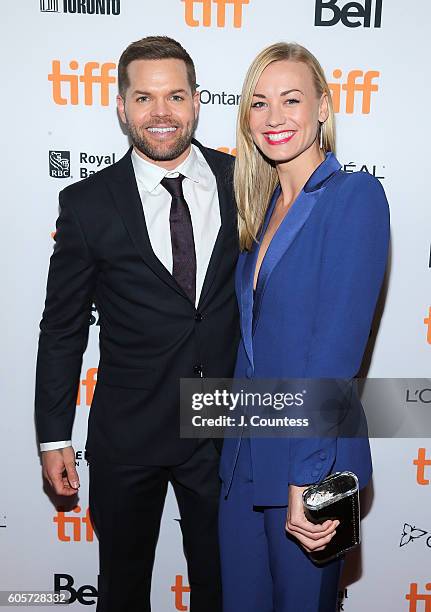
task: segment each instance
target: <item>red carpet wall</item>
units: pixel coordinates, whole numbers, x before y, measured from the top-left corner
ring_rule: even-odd
[[[382,182],[390,202],[392,225],[392,253],[385,291],[385,303],[368,376],[393,378],[391,400],[397,406],[431,403],[431,320],[430,263],[431,217],[428,194],[430,125],[429,30],[431,11],[429,0],[408,3],[400,0],[164,0],[12,0],[1,2],[2,114],[2,286],[2,424],[0,434],[0,591],[51,591],[57,586],[74,595],[73,610],[95,609],[98,576],[97,543],[88,516],[87,465],[84,453],[86,423],[97,378],[98,350],[98,313],[94,312],[82,374],[73,438],[82,485],[78,505],[59,512],[43,488],[33,421],[34,372],[39,322],[43,306],[47,270],[58,209],[58,191],[119,159],[129,147],[116,115],[116,63],[127,43],[150,34],[167,34],[179,40],[195,59],[202,104],[197,136],[206,145],[232,152],[235,146],[235,122],[243,76],[254,55],[263,47],[278,40],[295,41],[307,46],[321,61],[331,85],[337,117],[338,157],[347,171],[371,172]],[[347,565],[338,609],[349,611],[431,612],[431,440],[424,438],[372,440],[375,470],[373,484],[364,501],[363,552],[352,556]],[[154,574],[153,605],[155,612],[188,611],[189,605],[188,583],[174,497],[168,494]]]

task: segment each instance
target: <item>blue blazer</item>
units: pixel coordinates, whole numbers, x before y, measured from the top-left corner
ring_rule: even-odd
[[[333,153],[327,153],[325,159],[310,177],[272,239],[261,266],[256,293],[253,298],[253,280],[259,245],[255,243],[251,251],[240,254],[236,272],[236,289],[240,312],[241,336],[235,371],[236,378],[353,378],[360,368],[386,266],[389,240],[389,209],[383,188],[378,180],[367,173],[345,173]],[[254,438],[250,439],[255,505],[286,505],[288,501],[288,484],[302,485],[319,481],[333,471],[351,470],[357,474],[361,488],[365,485],[373,472],[368,438],[311,438]],[[241,441],[237,439],[225,439],[220,468],[224,495],[228,494]],[[277,186],[270,203],[260,235],[264,234],[280,191]]]

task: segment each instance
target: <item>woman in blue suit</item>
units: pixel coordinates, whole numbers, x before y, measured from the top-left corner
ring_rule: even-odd
[[[238,119],[235,188],[239,212],[241,254],[237,268],[236,287],[240,310],[242,335],[235,373],[236,378],[354,378],[360,367],[385,270],[389,237],[389,215],[387,201],[381,183],[367,173],[344,173],[335,156],[334,117],[329,89],[322,69],[315,57],[300,45],[280,43],[263,50],[251,64],[244,83]],[[220,539],[225,612],[334,612],[341,561],[337,560],[318,567],[306,553],[323,549],[335,533],[338,521],[328,521],[318,526],[307,521],[302,510],[302,493],[306,485],[320,481],[334,471],[352,470],[358,476],[360,487],[365,486],[372,472],[369,438],[246,438],[225,440],[221,464],[223,486],[220,510]]]

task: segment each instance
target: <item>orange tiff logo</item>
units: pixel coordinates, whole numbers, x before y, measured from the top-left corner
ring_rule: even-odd
[[[426,448],[418,448],[418,454],[417,458],[413,460],[413,464],[417,467],[416,474],[417,484],[422,485],[429,485],[430,481],[425,474],[426,468],[431,466],[431,458],[427,460],[426,453]]]
[[[429,309],[428,316],[424,318],[424,323],[427,327],[427,340],[428,344],[431,344],[431,306]]]
[[[76,73],[79,69],[79,63],[75,60],[70,61],[69,69],[75,73],[66,73],[61,70],[61,65],[60,60],[53,60],[52,65],[52,72],[48,75],[48,79],[52,84],[52,98],[55,104],[62,105],[77,105],[82,103],[82,95],[84,105],[91,106],[94,104],[94,89],[96,84],[98,86],[100,95],[99,100],[101,106],[108,106],[110,102],[110,86],[115,85],[117,81],[116,76],[109,74],[116,69],[116,64],[112,62],[101,63],[92,61],[85,63],[83,69],[80,73]]]
[[[175,580],[175,585],[171,586],[171,590],[175,595],[175,600],[174,604],[176,610],[183,612],[187,612],[190,608],[183,603],[183,593],[190,593],[191,590],[189,586],[183,585],[183,576],[179,575],[176,575]]]
[[[427,612],[431,612],[431,593],[418,593],[418,583],[411,583],[409,593],[405,595],[406,600],[410,602],[409,605],[409,612]],[[425,583],[425,591],[431,591],[431,583]],[[425,602],[425,607],[421,606],[418,610],[417,606],[418,602]]]
[[[242,28],[242,17],[243,5],[249,4],[249,0],[181,0],[185,6],[185,21],[188,26],[193,27],[197,27],[201,25],[209,28],[212,24],[212,5],[217,4],[216,15],[216,23],[217,27],[224,28],[226,24],[226,5],[233,5],[233,28]],[[202,22],[196,19],[194,11],[195,4],[202,5]]]
[[[93,542],[94,536],[94,532],[89,513],[88,507],[84,515],[85,516],[70,516],[70,512],[58,511],[53,520],[57,525],[57,536],[60,541],[64,542],[68,542],[72,541],[76,542],[80,542],[84,534],[86,542]],[[81,511],[81,507],[78,505],[71,510],[73,514],[80,515]],[[68,529],[71,524],[72,527]]]
[[[79,386],[76,404],[80,405],[83,398],[86,406],[90,406],[92,402],[95,388],[97,383],[97,376],[98,368],[89,368],[87,371],[86,376],[80,383],[80,388]],[[85,393],[81,394],[81,387],[85,388]]]
[[[217,150],[231,155],[235,157],[237,152],[236,148],[234,148],[230,149],[229,147],[225,147],[221,146],[223,147],[218,147]]]
[[[342,104],[343,92],[345,92],[344,101],[345,105],[344,109],[347,114],[352,114],[355,109],[355,103],[358,93],[362,99],[361,110],[362,114],[369,114],[371,107],[371,98],[372,92],[377,92],[379,88],[377,84],[372,81],[380,76],[380,72],[373,70],[368,71],[356,70],[352,70],[347,73],[347,78],[344,83],[336,82],[332,82],[328,84],[331,91],[334,110],[335,113],[339,113],[342,108]],[[343,72],[339,69],[335,69],[332,74],[335,79],[341,79]]]

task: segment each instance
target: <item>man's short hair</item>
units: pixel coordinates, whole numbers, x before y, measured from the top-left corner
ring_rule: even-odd
[[[124,98],[130,83],[128,72],[128,67],[131,62],[135,60],[147,60],[178,59],[184,61],[186,66],[188,81],[192,92],[196,92],[196,76],[194,63],[190,56],[180,43],[170,37],[164,36],[150,36],[131,43],[123,52],[120,58],[118,66],[118,86],[120,95]]]

